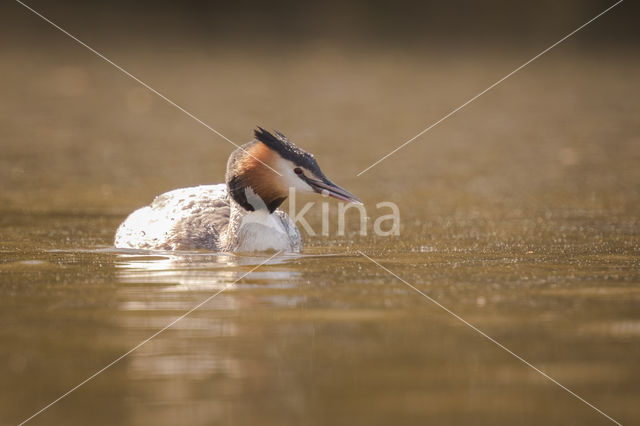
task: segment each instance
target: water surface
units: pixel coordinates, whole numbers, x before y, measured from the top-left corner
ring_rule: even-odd
[[[402,225],[400,237],[359,236],[357,216],[350,214],[347,236],[337,236],[333,202],[330,235],[305,236],[304,254],[280,256],[257,269],[36,418],[32,424],[129,424],[133,425],[212,424],[380,424],[606,424],[608,420],[360,255],[362,251],[625,425],[638,422],[640,391],[640,154],[637,61],[624,53],[580,54],[568,51],[537,63],[361,177],[355,174],[522,62],[520,54],[440,55],[423,58],[401,53],[344,52],[321,47],[276,59],[256,51],[250,54],[177,49],[163,55],[114,49],[111,54],[239,143],[249,140],[255,124],[279,129],[316,155],[327,175],[362,198],[373,221],[381,213],[374,204],[388,199],[400,205]],[[56,54],[3,51],[6,73],[2,81],[0,125],[0,424],[16,424],[267,259],[268,255],[116,251],[111,246],[115,229],[125,215],[167,189],[222,181],[226,159],[232,147],[93,57],[62,39]],[[319,234],[321,209],[317,205],[307,217]]]

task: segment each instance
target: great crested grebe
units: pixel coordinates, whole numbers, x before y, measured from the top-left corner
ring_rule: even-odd
[[[301,235],[295,224],[287,214],[278,208],[289,194],[289,188],[304,192],[322,193],[344,201],[362,204],[356,196],[334,184],[323,174],[313,155],[302,150],[277,131],[272,134],[258,126],[254,140],[235,150],[229,157],[224,184],[198,186],[173,190],[157,196],[152,203],[131,213],[118,229],[115,238],[115,247],[121,248],[168,250],[203,249],[232,252],[247,252],[269,250],[280,250],[290,252],[300,252],[302,245]]]

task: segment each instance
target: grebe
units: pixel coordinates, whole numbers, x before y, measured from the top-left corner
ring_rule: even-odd
[[[313,155],[302,150],[277,131],[272,134],[258,126],[254,140],[235,150],[229,157],[225,178],[225,184],[207,185],[178,189],[157,196],[152,203],[131,213],[118,229],[115,238],[115,247],[122,248],[165,250],[180,250],[203,249],[232,252],[246,252],[272,250],[299,252],[302,246],[301,235],[295,224],[287,214],[278,208],[289,194],[289,188],[304,192],[322,193],[344,201],[361,204],[357,197],[333,183],[323,174]]]

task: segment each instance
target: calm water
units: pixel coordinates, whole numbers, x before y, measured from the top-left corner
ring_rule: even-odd
[[[359,236],[356,215],[350,216],[347,237],[336,237],[335,203],[331,203],[330,236],[306,236],[303,255],[276,257],[31,421],[35,424],[225,425],[606,424],[608,420],[358,254],[359,249],[624,424],[635,424],[640,417],[640,145],[638,62],[628,52],[580,54],[560,50],[538,61],[360,178],[354,175],[536,53],[427,55],[371,52],[344,52],[320,47],[281,58],[264,55],[177,49],[145,53],[109,50],[115,60],[239,143],[248,141],[256,124],[279,129],[316,155],[327,175],[362,198],[372,219],[388,212],[374,208],[377,202],[391,200],[401,208],[401,236],[392,237]],[[115,229],[128,212],[150,201],[155,194],[180,186],[221,182],[231,146],[75,45],[61,38],[55,52],[4,51],[0,119],[0,424],[17,424],[196,305],[266,260],[267,256],[125,252],[110,247]],[[306,217],[320,231],[320,206]]]

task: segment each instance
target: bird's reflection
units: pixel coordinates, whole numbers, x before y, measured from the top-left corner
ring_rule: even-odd
[[[118,255],[118,259],[115,263],[118,280],[123,283],[132,284],[166,284],[162,291],[188,291],[221,289],[239,279],[247,272],[247,267],[255,267],[269,258],[265,256],[241,256],[229,254],[210,254],[188,253],[181,254],[165,253],[154,253],[146,254],[132,253]],[[267,266],[282,264],[293,259],[296,255],[280,255],[270,260],[266,264],[247,275],[246,280],[277,287],[287,286],[300,273],[286,270],[264,270]]]
[[[221,350],[217,342],[225,338],[242,339],[253,334],[250,327],[237,320],[256,307],[287,306],[301,302],[299,295],[289,298],[279,293],[284,289],[295,286],[300,272],[293,270],[285,265],[295,257],[288,255],[277,256],[244,277],[250,269],[263,263],[269,256],[245,256],[221,254],[181,253],[148,253],[127,252],[118,254],[115,263],[117,280],[127,285],[120,288],[120,310],[127,313],[119,318],[123,327],[130,329],[148,329],[150,333],[159,330],[176,318],[210,296],[227,287],[225,293],[215,297],[187,317],[171,326],[171,330],[181,333],[166,333],[148,342],[143,349],[131,354],[129,358],[129,376],[134,380],[161,379],[167,380],[167,393],[172,387],[172,381],[217,375],[230,378],[242,376],[253,369],[264,369],[253,362],[251,368],[240,366],[245,362]],[[239,289],[266,288],[275,291],[275,295],[270,292],[257,294],[251,291],[235,291]]]

